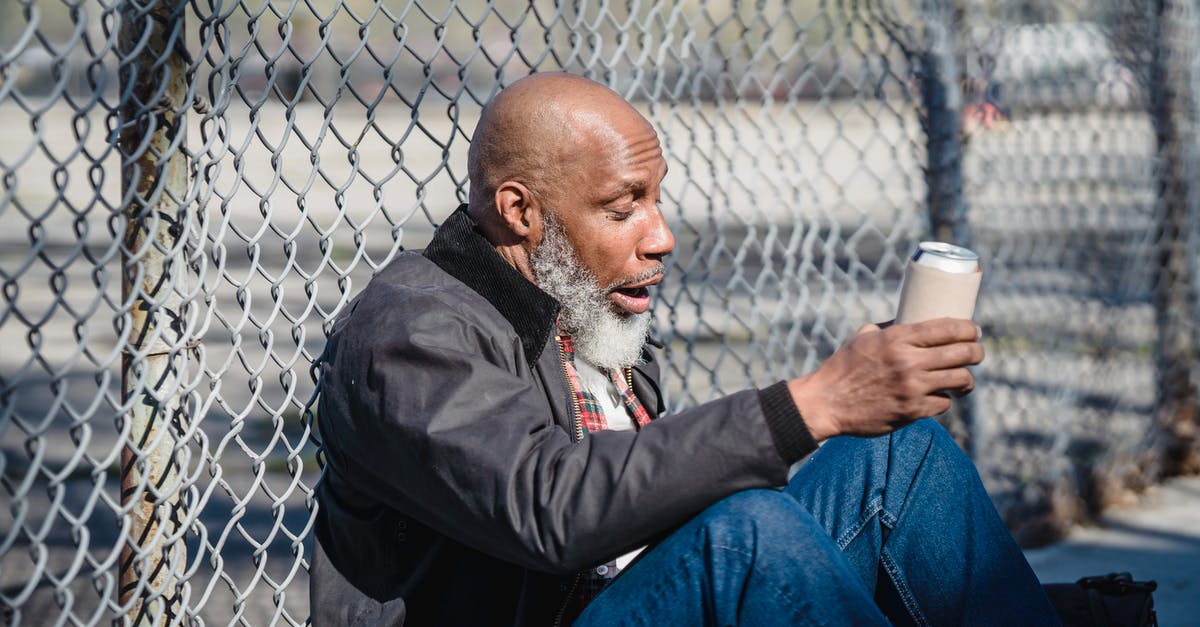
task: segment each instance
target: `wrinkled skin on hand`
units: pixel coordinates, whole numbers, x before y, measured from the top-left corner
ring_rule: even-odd
[[[974,388],[974,379],[967,366],[980,363],[984,357],[979,328],[969,320],[944,318],[913,324],[865,325],[814,372],[789,382],[789,389],[812,435],[819,441],[838,435],[874,436],[889,433],[918,419],[939,414],[949,409],[952,397],[967,394]]]

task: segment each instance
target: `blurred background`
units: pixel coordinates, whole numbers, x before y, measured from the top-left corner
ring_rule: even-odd
[[[307,569],[319,452],[310,405],[318,389],[311,366],[337,313],[397,251],[425,246],[436,225],[466,198],[466,149],[481,107],[502,86],[531,72],[564,70],[600,80],[631,100],[658,128],[669,163],[663,208],[679,242],[652,311],[664,346],[664,381],[672,410],[811,370],[862,324],[891,319],[905,261],[920,240],[942,239],[978,250],[986,274],[977,313],[988,353],[976,391],[942,418],[976,462],[998,508],[1023,546],[1045,545],[1170,476],[1200,472],[1197,405],[1200,173],[1198,149],[1200,1],[826,0],[820,2],[592,0],[11,0],[0,4],[0,496],[0,603],[7,623],[94,624],[127,617],[223,624],[303,624],[308,618]]]

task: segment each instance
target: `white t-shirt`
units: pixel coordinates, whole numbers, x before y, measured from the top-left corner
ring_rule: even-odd
[[[616,386],[606,374],[577,356],[575,362],[576,369],[581,385],[596,398],[604,413],[609,430],[634,430],[637,424],[627,411]],[[616,558],[617,570],[623,569],[646,547],[642,547]],[[597,573],[604,577],[606,573]]]
[[[608,375],[589,363],[577,357],[576,362],[576,369],[582,386],[596,398],[604,413],[609,429],[616,430],[632,430],[636,428],[636,423],[627,411],[616,386],[611,380]]]

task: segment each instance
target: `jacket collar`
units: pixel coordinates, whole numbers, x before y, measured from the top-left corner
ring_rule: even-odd
[[[525,357],[530,365],[535,363],[549,340],[560,308],[558,302],[527,279],[498,254],[495,248],[477,229],[476,224],[467,212],[467,204],[458,207],[438,229],[423,255],[446,272],[482,296],[512,325],[522,344]]]

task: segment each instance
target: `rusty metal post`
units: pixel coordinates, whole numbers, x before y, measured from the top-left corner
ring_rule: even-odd
[[[181,575],[186,565],[186,549],[181,537],[186,505],[180,497],[182,437],[187,425],[180,384],[187,348],[183,297],[187,271],[184,246],[188,212],[188,161],[185,151],[189,61],[184,48],[184,2],[180,0],[130,0],[123,6],[120,36],[122,205],[125,221],[122,294],[128,312],[124,320],[128,338],[122,361],[123,396],[127,411],[119,426],[125,439],[121,460],[122,506],[126,513],[128,533],[120,557],[120,602],[131,624],[162,624],[178,622],[182,619]]]
[[[1196,322],[1188,255],[1190,177],[1187,163],[1192,124],[1188,114],[1195,105],[1187,66],[1194,44],[1183,13],[1191,8],[1171,0],[1157,0],[1155,22],[1156,34],[1150,80],[1151,106],[1158,151],[1158,203],[1157,212],[1158,274],[1155,289],[1155,305],[1157,329],[1156,364],[1157,376],[1156,419],[1160,432],[1165,439],[1160,471],[1167,475],[1200,472],[1200,416],[1197,390],[1193,379],[1197,350],[1193,326]]]

